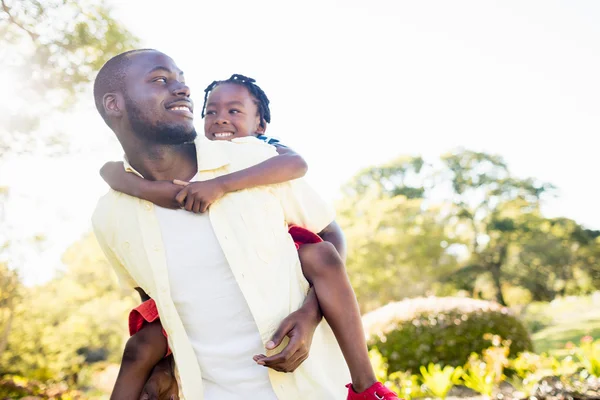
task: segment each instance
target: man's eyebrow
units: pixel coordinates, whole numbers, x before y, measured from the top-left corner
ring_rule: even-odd
[[[163,66],[156,66],[147,73],[150,74],[157,71],[162,71],[166,72],[170,74],[174,72],[173,71],[167,67]],[[184,72],[180,70],[179,70],[176,72],[180,75],[184,75]]]

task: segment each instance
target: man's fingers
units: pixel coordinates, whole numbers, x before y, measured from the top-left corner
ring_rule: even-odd
[[[184,188],[176,195],[175,199],[177,202],[178,203],[183,206],[185,201],[188,194],[188,189],[186,188]]]
[[[287,362],[281,365],[282,369],[284,369],[284,372],[292,372],[300,365],[303,360],[301,359],[305,356],[299,352],[297,352]]]
[[[282,362],[265,365],[264,366],[275,370],[281,372],[291,372],[295,371],[298,367],[308,356],[307,354],[303,354],[300,352],[298,352],[293,355],[286,361],[282,361]]]
[[[193,195],[188,195],[186,198],[184,208],[188,211],[193,211],[194,200]]]
[[[291,355],[289,351],[288,353],[286,350],[282,351],[282,352],[272,356],[262,358],[257,362],[259,365],[263,365],[271,368],[290,359]]]
[[[272,337],[270,341],[266,343],[265,347],[270,350],[275,348],[280,345],[284,337],[288,335],[291,330],[293,329],[293,325],[284,319],[275,332]],[[286,347],[286,350],[289,346],[289,343]],[[291,345],[291,340],[290,343]]]
[[[272,356],[262,358],[256,363],[270,367],[281,363],[285,363],[292,359],[295,354],[298,350],[298,346],[291,342],[285,347],[283,351],[279,353]]]
[[[207,201],[202,201],[202,204],[200,210],[201,213],[205,213],[208,210],[210,203],[206,202]]]
[[[196,213],[200,212],[202,204],[203,203],[199,200],[194,200],[194,203],[192,209],[194,213]]]

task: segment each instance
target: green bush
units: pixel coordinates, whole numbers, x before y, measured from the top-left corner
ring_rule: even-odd
[[[490,346],[490,342],[483,338],[485,334],[490,333],[511,341],[511,357],[523,351],[532,349],[532,342],[524,325],[506,308],[492,302],[463,298],[446,297],[442,298],[429,297],[405,300],[401,302],[391,303],[364,316],[363,320],[370,348],[376,348],[387,361],[389,373],[397,371],[418,371],[419,367],[431,363],[444,365],[463,366],[468,359],[470,354],[474,352],[478,353]]]

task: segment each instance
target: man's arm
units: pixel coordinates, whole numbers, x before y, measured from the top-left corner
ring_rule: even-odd
[[[285,348],[278,354],[268,357],[263,354],[252,357],[257,364],[268,367],[280,372],[293,372],[308,356],[315,330],[322,318],[322,314],[318,302],[314,288],[311,287],[302,306],[283,320],[269,342],[265,345],[267,349],[273,349],[280,345],[286,335],[290,339]]]
[[[271,340],[267,345],[267,349],[272,349],[278,346],[286,335],[291,340],[286,347],[278,354],[268,357],[259,354],[253,358],[257,363],[281,372],[293,372],[308,356],[315,330],[322,318],[322,313],[320,309],[314,288],[311,287],[302,306],[283,320]],[[333,220],[335,212],[301,179],[280,185],[276,192],[282,206],[285,218],[287,222],[322,234],[323,239],[331,241],[339,252],[345,256],[345,242],[341,230]]]

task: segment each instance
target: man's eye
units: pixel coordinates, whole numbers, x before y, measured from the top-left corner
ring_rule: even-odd
[[[167,78],[163,77],[159,77],[152,80],[155,82],[160,82],[165,83],[167,82]]]
[[[231,109],[229,112],[233,114],[241,113],[240,112],[240,111],[236,109]]]

